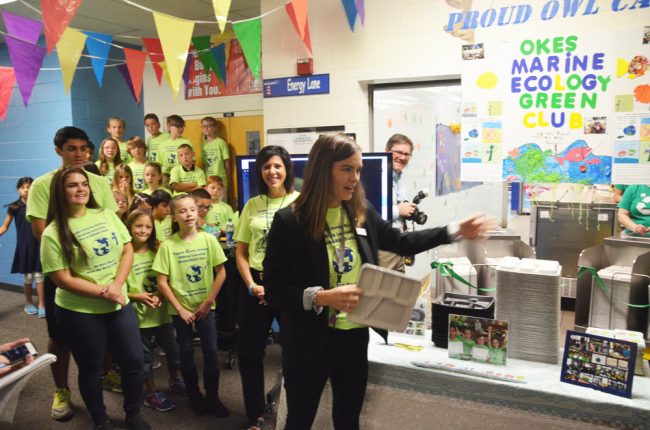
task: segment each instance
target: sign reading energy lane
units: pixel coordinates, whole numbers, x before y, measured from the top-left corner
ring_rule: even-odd
[[[300,76],[281,78],[269,79],[265,79],[263,85],[263,93],[265,98],[277,97],[296,96],[323,94],[328,94],[330,89],[329,78],[329,74],[319,74],[321,75]]]

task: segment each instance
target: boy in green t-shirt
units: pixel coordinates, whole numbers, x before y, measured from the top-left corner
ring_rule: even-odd
[[[193,160],[194,156],[194,152],[192,146],[188,144],[181,144],[177,150],[178,158],[180,165],[173,167],[170,173],[170,186],[175,195],[183,193],[188,193],[207,184],[206,179],[205,172],[200,168],[196,166]]]
[[[143,140],[139,136],[135,136],[128,140],[127,148],[132,161],[127,164],[131,168],[134,192],[139,193],[143,191],[147,188],[144,178],[144,173],[147,161],[146,156],[147,147]]]
[[[211,207],[206,217],[206,224],[213,226],[219,230],[225,230],[225,226],[228,220],[230,219],[234,221],[234,214],[231,206],[221,200],[224,194],[224,183],[221,177],[217,176],[207,176],[207,185],[204,187],[210,195],[211,201]]]
[[[157,240],[161,243],[169,237],[172,233],[172,221],[169,212],[169,204],[171,200],[171,196],[166,191],[160,190],[156,190],[151,194],[150,201],[152,208],[152,213],[154,220],[156,235]]]
[[[113,116],[108,119],[107,124],[107,131],[112,138],[118,143],[120,153],[120,157],[123,163],[127,163],[131,161],[131,158],[128,152],[127,143],[124,139],[124,134],[126,126],[125,120],[117,116]]]
[[[468,326],[463,329],[461,341],[463,344],[463,354],[467,356],[471,356],[472,349],[476,343],[472,338],[473,331]]]
[[[626,228],[625,233],[636,236],[650,237],[650,185],[639,184],[629,186],[625,191],[621,200],[618,206],[618,221]]]
[[[202,118],[201,123],[204,140],[201,149],[201,158],[203,161],[206,175],[211,176],[219,176],[223,181],[223,188],[227,188],[229,171],[231,171],[230,154],[228,144],[222,139],[218,135],[219,122],[213,117],[210,116]]]
[[[152,112],[144,116],[144,124],[146,129],[150,136],[147,140],[147,150],[148,160],[152,162],[156,162],[159,147],[161,142],[168,140],[170,137],[169,133],[160,131],[160,122],[158,116]]]
[[[182,137],[185,126],[185,121],[178,115],[170,115],[167,120],[167,127],[169,131],[169,139],[160,142],[156,161],[161,164],[166,183],[168,182],[171,169],[178,165],[177,154],[178,147],[183,144],[191,144],[189,140]]]

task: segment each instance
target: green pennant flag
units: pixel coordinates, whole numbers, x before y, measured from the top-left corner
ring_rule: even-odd
[[[211,69],[222,82],[223,80],[218,67],[214,57],[211,51],[211,36],[207,35],[209,36],[192,37],[192,43],[198,55],[200,60],[204,66],[206,74],[209,75]]]
[[[259,80],[261,73],[261,17],[249,20],[237,22],[233,23],[233,29],[241,46],[247,63],[254,78]]]

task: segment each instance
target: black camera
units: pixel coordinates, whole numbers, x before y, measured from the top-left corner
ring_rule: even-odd
[[[414,211],[410,216],[404,219],[415,222],[416,224],[423,225],[425,224],[428,218],[427,214],[421,211],[416,207]],[[419,191],[413,199],[413,203],[417,205],[425,198],[429,195],[429,189],[424,189]]]

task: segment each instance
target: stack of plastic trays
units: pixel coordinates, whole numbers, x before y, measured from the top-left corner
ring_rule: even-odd
[[[506,256],[504,257],[490,257],[486,258],[486,263],[488,266],[486,273],[487,273],[486,281],[483,287],[490,290],[496,290],[496,268],[499,266],[507,266],[511,267],[515,265],[519,264],[520,258],[511,256]],[[496,291],[480,291],[479,294],[483,295],[496,296]]]
[[[439,270],[437,270],[435,278],[435,288],[432,292],[432,297],[437,297],[446,292],[470,295],[476,294],[476,290],[457,280],[450,276],[442,276]],[[452,258],[439,258],[437,262],[448,262],[453,263],[452,269],[464,279],[476,287],[477,277],[477,273],[470,260],[466,257],[454,257]]]
[[[625,304],[629,302],[631,276],[632,268],[628,266],[610,266],[597,271],[600,277],[608,291],[604,291],[602,287],[595,280],[592,280],[592,289],[589,326],[607,329],[627,329],[628,306]]]
[[[496,268],[496,319],[508,321],[509,329],[507,347],[508,357],[546,363],[557,364],[559,359],[560,295],[560,281],[561,267],[557,261],[523,259],[518,262],[511,260]]]

